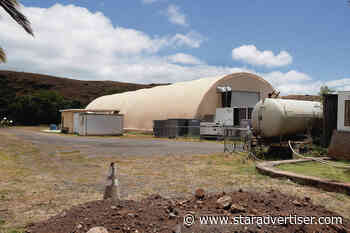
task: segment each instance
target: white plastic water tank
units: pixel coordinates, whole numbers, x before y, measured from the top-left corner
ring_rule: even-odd
[[[305,132],[316,120],[322,118],[323,116],[322,106],[320,102],[281,99],[267,98],[266,99],[259,101],[254,108],[252,114],[252,126],[255,133],[265,138],[285,136],[288,135],[292,135]]]

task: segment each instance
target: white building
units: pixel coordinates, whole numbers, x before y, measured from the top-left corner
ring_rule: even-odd
[[[237,111],[237,120],[240,114],[245,118],[247,114],[247,108],[251,111],[254,106],[260,99],[267,98],[269,93],[274,91],[273,87],[264,79],[254,74],[246,73],[235,73],[230,75],[194,80],[185,82],[181,82],[165,86],[159,86],[152,88],[99,97],[89,104],[85,109],[93,111],[103,109],[119,109],[121,114],[125,115],[125,129],[130,130],[152,131],[153,120],[163,120],[173,118],[200,119],[199,120],[213,119],[217,108],[230,107],[243,108],[243,111]]]
[[[338,93],[338,105],[337,130],[340,131],[345,131],[350,132],[350,91],[344,91]]]

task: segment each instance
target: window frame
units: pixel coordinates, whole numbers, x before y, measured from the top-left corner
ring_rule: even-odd
[[[350,127],[350,100],[344,100],[344,126],[346,127]]]

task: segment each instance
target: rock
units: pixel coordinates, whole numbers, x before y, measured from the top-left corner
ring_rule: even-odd
[[[170,199],[171,200],[168,200],[169,205],[171,206],[175,206],[176,204],[176,202],[175,201]]]
[[[229,209],[232,203],[232,199],[231,196],[226,195],[222,197],[217,200],[217,204],[220,205],[218,206],[224,209]]]
[[[81,229],[83,227],[82,224],[78,224],[76,227],[77,229]]]
[[[169,219],[173,219],[176,218],[176,214],[175,214],[171,212],[170,214],[169,212]]]
[[[173,212],[174,208],[173,206],[168,206],[166,209],[167,214],[168,213]]]
[[[158,200],[156,199],[161,199],[161,196],[159,194],[155,194],[151,196],[151,199]]]
[[[94,227],[90,229],[87,233],[108,233],[107,229],[103,227]]]
[[[172,212],[176,215],[179,215],[179,210],[176,208],[174,208]]]
[[[188,201],[189,203],[189,200],[185,200],[178,203],[180,206],[185,206]]]
[[[63,211],[60,216],[62,217],[66,217],[66,213],[67,212]]]
[[[252,215],[257,215],[259,212],[255,209],[253,207],[250,211],[250,213],[254,214]]]
[[[117,209],[117,207],[113,205],[112,204],[111,209]]]
[[[240,213],[245,212],[245,210],[242,206],[234,204],[231,204],[230,211],[230,212],[234,214],[236,213]]]
[[[296,206],[300,206],[298,207],[303,206],[303,204],[296,200],[295,199],[292,203]]]
[[[195,193],[195,197],[198,199],[203,199],[205,196],[205,191],[202,189],[200,188],[196,190]]]

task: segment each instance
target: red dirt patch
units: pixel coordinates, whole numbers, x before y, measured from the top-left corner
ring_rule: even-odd
[[[154,195],[140,201],[120,201],[120,203],[114,203],[110,200],[102,200],[91,202],[78,206],[72,208],[44,222],[27,225],[27,232],[36,233],[63,233],[72,232],[81,233],[86,232],[93,227],[100,226],[104,227],[110,232],[152,232],[167,233],[178,232],[295,232],[350,232],[350,221],[343,219],[343,225],[295,225],[290,224],[282,225],[228,225],[224,226],[220,225],[200,225],[198,222],[198,216],[204,215],[227,216],[237,216],[241,215],[246,216],[287,216],[291,215],[304,216],[339,216],[335,213],[327,210],[323,207],[313,205],[308,197],[301,199],[287,196],[277,191],[271,190],[264,194],[239,191],[227,194],[222,193],[204,197],[203,199],[199,200],[194,197],[188,200],[176,199],[165,199],[158,195]],[[224,210],[217,204],[217,200],[224,195],[229,195],[232,199],[232,204],[231,209]],[[196,224],[188,228],[183,225],[183,216],[189,213],[193,213],[196,217]],[[181,226],[182,230],[178,231]]]

